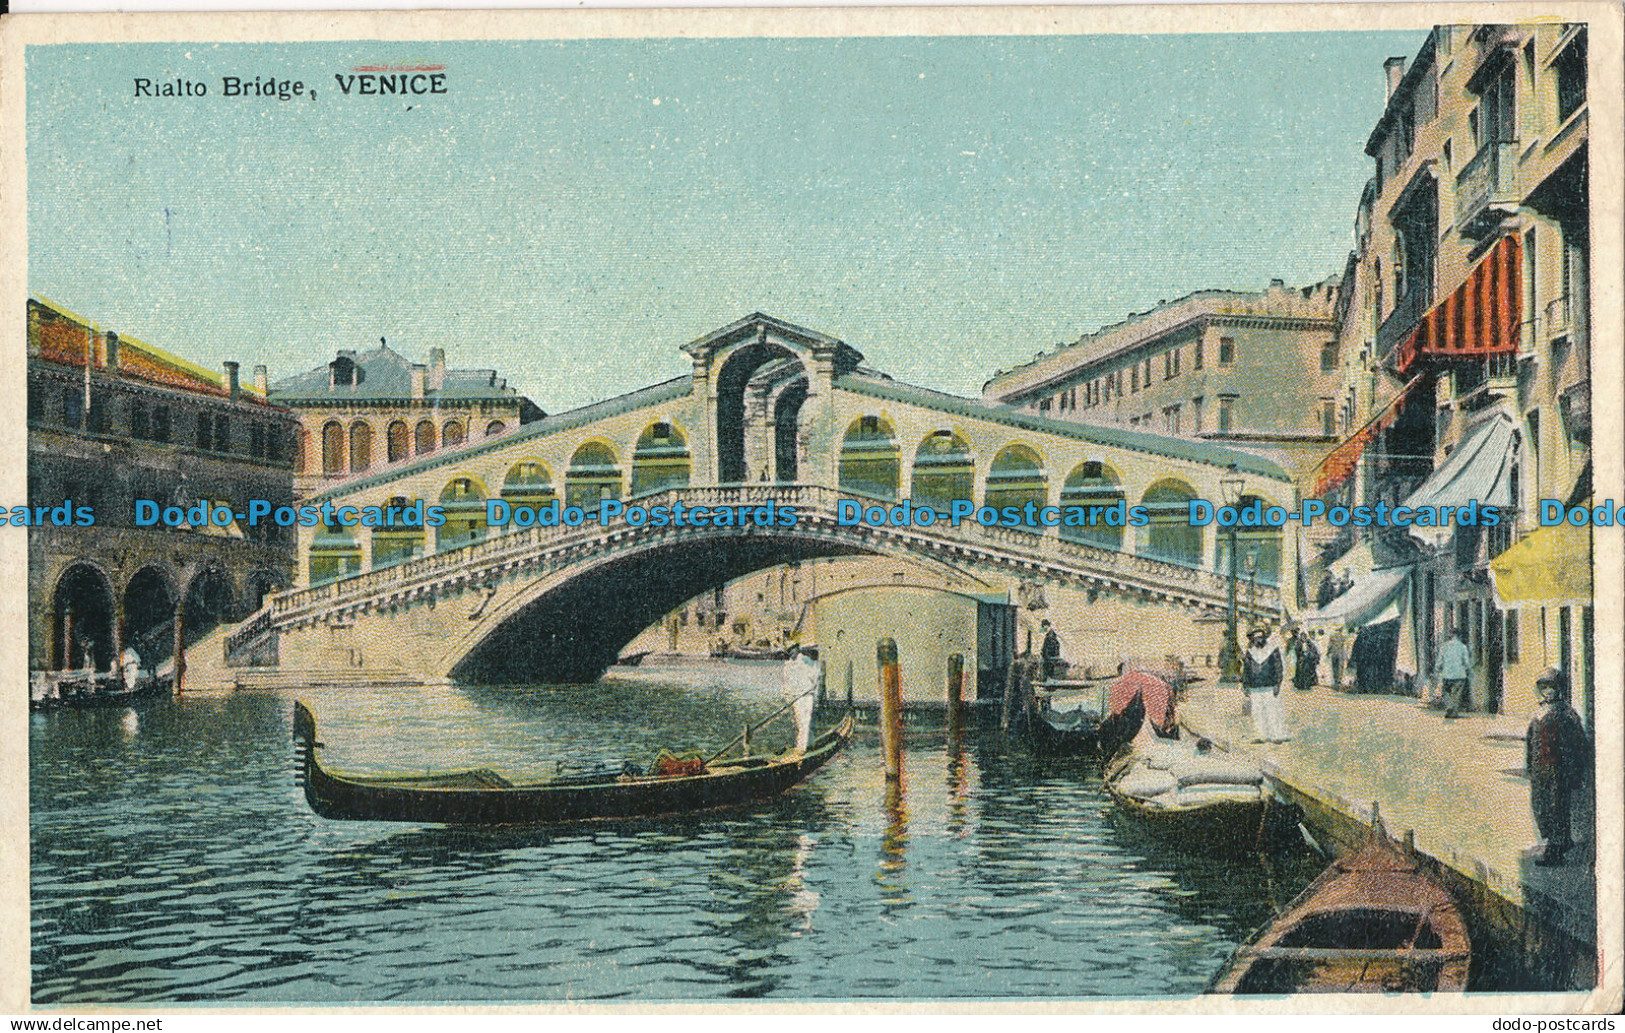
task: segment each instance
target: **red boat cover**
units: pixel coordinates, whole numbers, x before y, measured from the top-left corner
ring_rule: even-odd
[[[1108,717],[1114,717],[1122,713],[1138,697],[1143,703],[1146,721],[1162,736],[1172,735],[1175,727],[1175,699],[1173,686],[1161,677],[1143,670],[1130,670],[1112,682],[1108,689],[1107,709]]]

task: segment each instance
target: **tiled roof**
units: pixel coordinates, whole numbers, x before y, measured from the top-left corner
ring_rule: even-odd
[[[1277,464],[1257,455],[1201,441],[1191,441],[1134,431],[1055,420],[1001,407],[988,406],[980,401],[906,384],[892,379],[881,380],[855,374],[837,377],[834,386],[881,399],[919,406],[954,415],[998,423],[1016,428],[1169,458],[1226,467],[1233,465],[1240,472],[1290,483],[1291,477]]]
[[[326,365],[284,379],[271,386],[270,397],[275,401],[284,404],[341,399],[351,401],[411,399],[412,395],[412,362],[385,344],[353,358],[361,379],[354,388],[348,385],[332,386],[330,366]],[[491,369],[464,370],[447,368],[440,388],[427,388],[426,396],[439,399],[516,401],[519,394]]]

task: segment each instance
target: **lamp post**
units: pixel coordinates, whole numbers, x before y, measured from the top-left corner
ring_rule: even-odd
[[[1237,634],[1237,594],[1238,572],[1237,531],[1236,523],[1232,522],[1228,530],[1228,583],[1225,631],[1219,654],[1220,678],[1222,683],[1233,685],[1240,683],[1240,658]],[[1240,501],[1244,481],[1239,477],[1221,479],[1220,485],[1224,504],[1235,508]]]

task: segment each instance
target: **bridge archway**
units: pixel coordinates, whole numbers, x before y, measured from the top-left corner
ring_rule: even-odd
[[[746,443],[747,391],[751,383],[764,368],[776,363],[794,364],[796,374],[804,377],[806,372],[797,353],[786,347],[762,336],[730,353],[716,374],[715,385],[716,454],[719,484],[744,483],[748,478]],[[800,408],[796,402],[794,411],[787,409],[784,415],[794,417]],[[775,452],[779,446],[778,425],[775,419]],[[774,472],[783,475],[782,464],[775,464],[782,467]],[[773,378],[775,382],[785,378],[781,375]]]
[[[838,482],[841,490],[893,501],[898,497],[900,478],[900,457],[895,428],[891,421],[880,415],[863,415],[854,420],[846,430],[839,459]]]
[[[939,429],[926,436],[917,448],[911,472],[911,499],[916,504],[947,512],[953,501],[973,499],[975,477],[974,464],[968,439],[954,429]]]
[[[629,496],[636,497],[672,487],[685,487],[690,483],[692,464],[685,433],[674,422],[667,420],[652,423],[643,430],[635,444]]]
[[[685,602],[746,575],[783,564],[816,558],[876,553],[852,544],[792,533],[744,534],[654,540],[644,549],[578,565],[556,575],[539,579],[532,588],[507,603],[494,626],[455,645],[446,665],[455,680],[491,684],[569,683],[595,680],[637,634]]]
[[[183,625],[183,647],[188,647],[205,636],[221,623],[235,617],[235,599],[230,579],[224,572],[214,567],[205,567],[193,576],[188,586],[181,614]]]
[[[1064,507],[1077,507],[1084,510],[1092,524],[1077,525],[1063,524],[1059,534],[1063,539],[1121,552],[1123,539],[1123,525],[1113,526],[1107,523],[1106,513],[1125,501],[1120,477],[1112,467],[1101,461],[1084,461],[1077,464],[1067,476],[1060,493],[1060,504]]]
[[[552,473],[547,463],[534,457],[520,460],[509,467],[501,491],[501,499],[513,506],[544,507],[558,498],[552,482]]]
[[[778,483],[792,483],[798,480],[800,472],[800,417],[802,408],[808,397],[808,386],[805,377],[798,377],[780,392],[773,401],[774,455],[774,477]]]
[[[107,578],[101,570],[89,563],[75,563],[67,568],[59,578],[52,597],[52,642],[51,661],[53,669],[75,669],[90,666],[99,670],[111,668],[114,655],[113,628],[113,594]]]

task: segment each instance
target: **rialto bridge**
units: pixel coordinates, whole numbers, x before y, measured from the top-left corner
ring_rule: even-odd
[[[403,507],[419,500],[445,508],[445,524],[428,528],[302,527],[298,544],[298,584],[276,596],[226,639],[227,663],[279,666],[315,675],[334,668],[377,669],[475,681],[562,681],[594,678],[637,633],[696,595],[757,570],[818,557],[874,555],[951,565],[1005,591],[1036,582],[1051,592],[1076,593],[1081,605],[1118,608],[1113,618],[1167,637],[1171,650],[1227,606],[1228,532],[1188,524],[1190,498],[1222,499],[1228,490],[1290,508],[1296,501],[1290,477],[1266,458],[1209,444],[1035,417],[904,384],[864,365],[861,355],[842,341],[756,313],[686,345],[693,373],[539,421],[498,439],[351,480],[305,500],[309,504]],[[957,498],[989,506],[1147,507],[1148,525],[1045,528],[843,525],[834,513],[839,498],[912,501],[946,511]],[[521,528],[486,524],[487,500],[538,508],[554,501],[591,508],[605,498],[656,506],[790,505],[799,513],[794,527],[632,526],[624,522]],[[1256,610],[1279,611],[1282,586],[1297,583],[1291,527],[1241,533]]]

